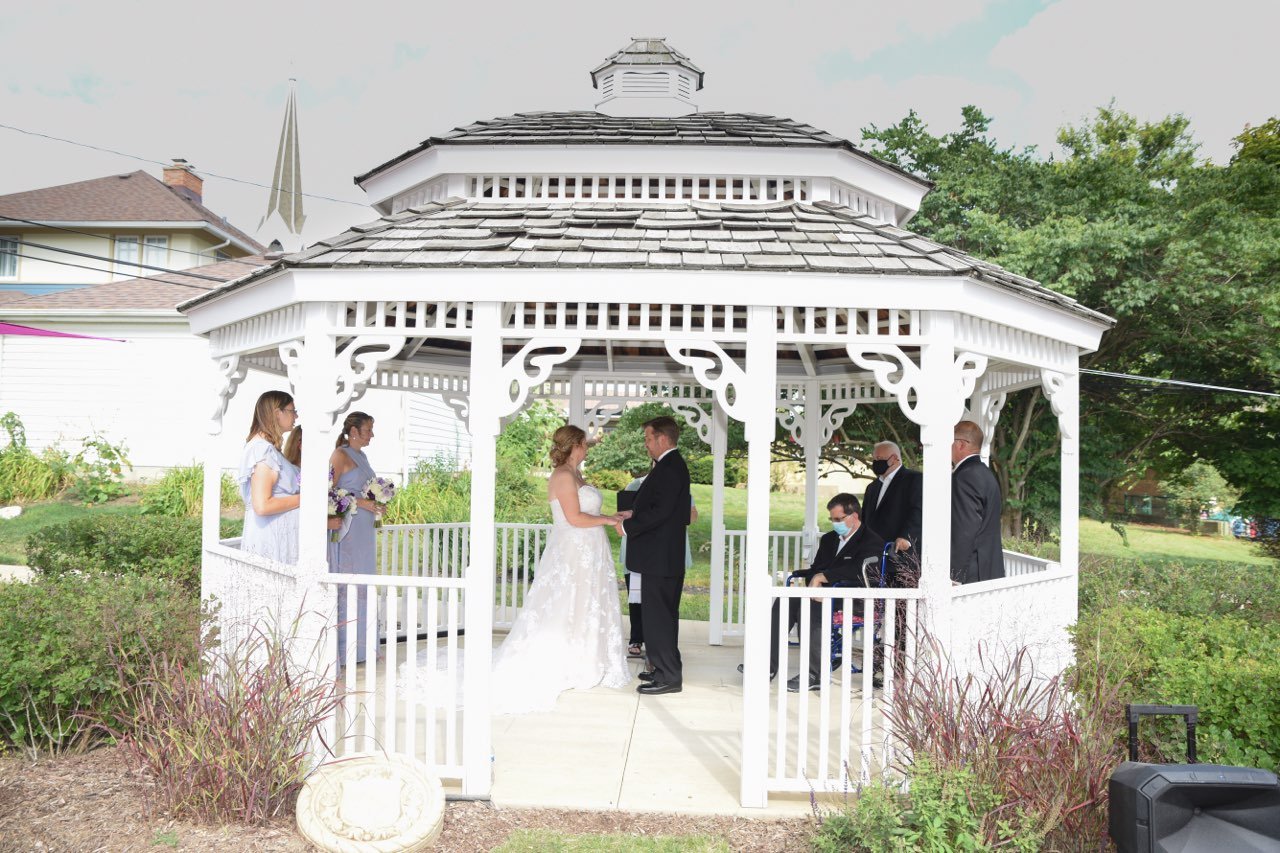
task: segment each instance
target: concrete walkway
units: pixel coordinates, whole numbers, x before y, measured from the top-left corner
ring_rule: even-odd
[[[681,621],[681,646],[684,669],[683,693],[641,697],[634,689],[573,691],[563,693],[552,713],[493,718],[495,773],[492,800],[498,807],[538,807],[754,816],[806,816],[812,810],[807,796],[771,795],[767,809],[743,809],[739,804],[742,703],[742,677],[735,669],[743,658],[740,638],[720,647],[707,646],[708,622]]]

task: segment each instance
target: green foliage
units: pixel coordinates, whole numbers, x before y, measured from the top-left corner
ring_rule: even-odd
[[[704,485],[712,485],[714,472],[714,458],[710,456],[695,456],[687,460],[691,482]],[[745,478],[745,470],[742,459],[725,459],[724,484],[727,488],[735,488]]]
[[[464,523],[470,519],[470,471],[455,471],[448,459],[419,460],[406,485],[399,489],[389,505],[383,521],[390,524]],[[500,456],[497,461],[496,506],[496,521],[537,523],[550,520],[545,481],[534,475],[518,460]]]
[[[35,502],[57,496],[68,487],[72,475],[71,465],[65,454],[52,447],[38,455],[31,451],[26,444],[25,429],[17,414],[8,412],[0,418],[0,426],[8,435],[8,443],[0,452],[0,504]]]
[[[1115,605],[1123,604],[1188,617],[1228,616],[1256,626],[1280,625],[1280,576],[1273,568],[1229,563],[1154,562],[1131,559],[1103,559],[1085,557],[1080,573],[1079,606],[1082,617],[1096,615]]]
[[[625,471],[605,469],[599,469],[586,474],[586,481],[603,491],[618,491],[623,489],[632,482],[633,478],[631,474]]]
[[[929,758],[922,758],[912,766],[909,792],[904,794],[882,783],[864,786],[852,807],[821,818],[819,828],[812,841],[815,850],[824,853],[865,850],[869,853],[923,851],[940,853],[1009,849],[1032,852],[1041,850],[1042,837],[1020,813],[1014,820],[990,820],[988,816],[998,811],[1001,799],[994,787],[979,780],[970,769],[962,767],[935,768]],[[986,823],[994,823],[993,829],[987,829]]]
[[[1125,603],[1106,608],[1081,619],[1074,631],[1079,656],[1095,655],[1100,660],[1125,663],[1112,671],[1109,678],[1129,703],[1189,704],[1199,706],[1198,755],[1203,762],[1251,766],[1274,770],[1280,767],[1280,633],[1273,618],[1260,624],[1231,615],[1182,615]],[[1182,734],[1166,731],[1149,746],[1168,760],[1182,751]]]
[[[1239,490],[1233,488],[1211,464],[1204,460],[1196,460],[1187,468],[1161,482],[1160,487],[1162,493],[1168,498],[1167,509],[1170,516],[1181,521],[1192,529],[1197,529],[1201,512],[1224,511],[1234,507],[1239,498]]]
[[[200,595],[201,525],[197,519],[145,516],[100,515],[85,517],[39,529],[30,535],[27,542],[27,563],[39,576],[58,577],[73,574],[87,574],[111,576],[143,576],[163,578],[177,582],[189,594]],[[222,520],[221,535],[227,537],[238,535],[243,524],[233,520]]]
[[[203,504],[204,471],[202,466],[193,462],[192,466],[176,467],[168,470],[162,478],[144,489],[141,503],[142,513],[177,517],[200,517]],[[222,473],[220,506],[234,506],[240,502],[240,496],[229,474]]]
[[[198,655],[171,656],[156,648],[139,671],[122,652],[117,659],[117,688],[125,698],[126,715],[102,720],[101,727],[119,741],[130,762],[156,781],[157,798],[174,818],[262,825],[290,807],[311,769],[310,742],[320,725],[334,714],[340,701],[336,682],[313,667],[295,666],[288,649],[296,643],[296,623],[285,630],[255,628],[243,639],[222,650],[202,642]]]
[[[30,583],[0,583],[0,742],[36,750],[57,750],[87,746],[102,734],[93,730],[87,715],[98,721],[118,721],[129,713],[129,697],[119,688],[118,672],[136,674],[144,670],[149,653],[162,653],[176,661],[194,661],[201,620],[199,603],[189,592],[161,578],[140,576],[67,575],[37,577]]]
[[[686,460],[707,456],[709,448],[698,436],[696,431],[686,426],[684,419],[663,403],[649,402],[627,409],[597,445],[590,450],[585,465],[586,472],[607,469],[627,471],[635,475],[643,475],[650,468],[650,460],[644,445],[643,424],[658,416],[673,416],[681,427],[678,448]],[[727,447],[729,453],[741,452],[746,448],[741,424],[731,419]]]
[[[548,401],[540,400],[534,402],[513,421],[503,428],[497,440],[497,450],[498,456],[512,461],[524,469],[539,467],[550,467],[549,454],[553,432],[565,424],[565,416]]]
[[[96,433],[83,440],[82,448],[73,459],[74,479],[71,489],[73,495],[88,504],[102,503],[122,496],[128,492],[123,483],[124,469],[133,469],[126,455],[126,449],[124,443],[114,444],[100,434]]]

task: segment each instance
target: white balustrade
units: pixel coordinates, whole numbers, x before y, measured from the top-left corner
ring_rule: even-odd
[[[895,690],[913,675],[917,657],[917,628],[920,617],[920,590],[912,589],[815,588],[771,586],[769,596],[778,603],[779,666],[769,706],[748,711],[768,715],[769,742],[755,748],[768,749],[768,790],[789,792],[844,791],[883,772],[891,764],[897,740],[885,709],[892,704]],[[830,627],[837,601],[843,614],[838,634],[843,650],[838,666],[831,668],[833,630],[821,629],[820,672],[817,691],[808,690],[811,621]],[[800,599],[798,658],[792,663],[786,630],[791,600]],[[877,653],[877,639],[882,650],[883,689],[874,688],[872,662]],[[786,681],[798,674],[802,690],[789,693]]]
[[[745,621],[745,578],[744,565],[746,550],[746,530],[725,530],[725,574],[723,612],[723,633],[727,636],[743,636]],[[804,544],[804,533],[799,531],[769,531],[769,552],[770,558],[768,570],[775,583],[781,583],[789,573],[809,567]]]
[[[1059,562],[1011,551],[1005,549],[1004,554],[1005,577],[1011,577],[1027,575],[1056,570],[1060,568]]]
[[[1050,676],[1060,673],[1073,660],[1073,650],[1067,628],[1077,620],[1077,577],[1075,572],[1054,563],[1020,555],[1012,556],[1025,558],[1025,563],[1014,561],[1019,573],[1008,573],[1005,578],[968,584],[953,588],[951,653],[959,671],[978,669],[978,655],[994,664],[1023,648],[1030,649],[1040,675]],[[1006,572],[1010,566],[1010,553],[1006,551]]]

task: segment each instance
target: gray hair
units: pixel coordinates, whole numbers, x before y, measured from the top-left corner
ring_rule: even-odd
[[[891,450],[892,454],[898,456],[901,460],[901,454],[900,447],[894,442],[889,440],[885,440],[876,443],[873,447],[873,453],[881,448],[887,448]]]

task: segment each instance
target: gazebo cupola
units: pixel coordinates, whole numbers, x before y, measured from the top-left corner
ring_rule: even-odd
[[[692,100],[693,93],[703,88],[703,72],[684,55],[667,44],[663,37],[651,38],[634,38],[630,44],[612,55],[591,72],[593,86],[601,93],[602,99],[596,105],[596,111],[613,116],[631,116],[672,117],[698,112],[697,106]]]

